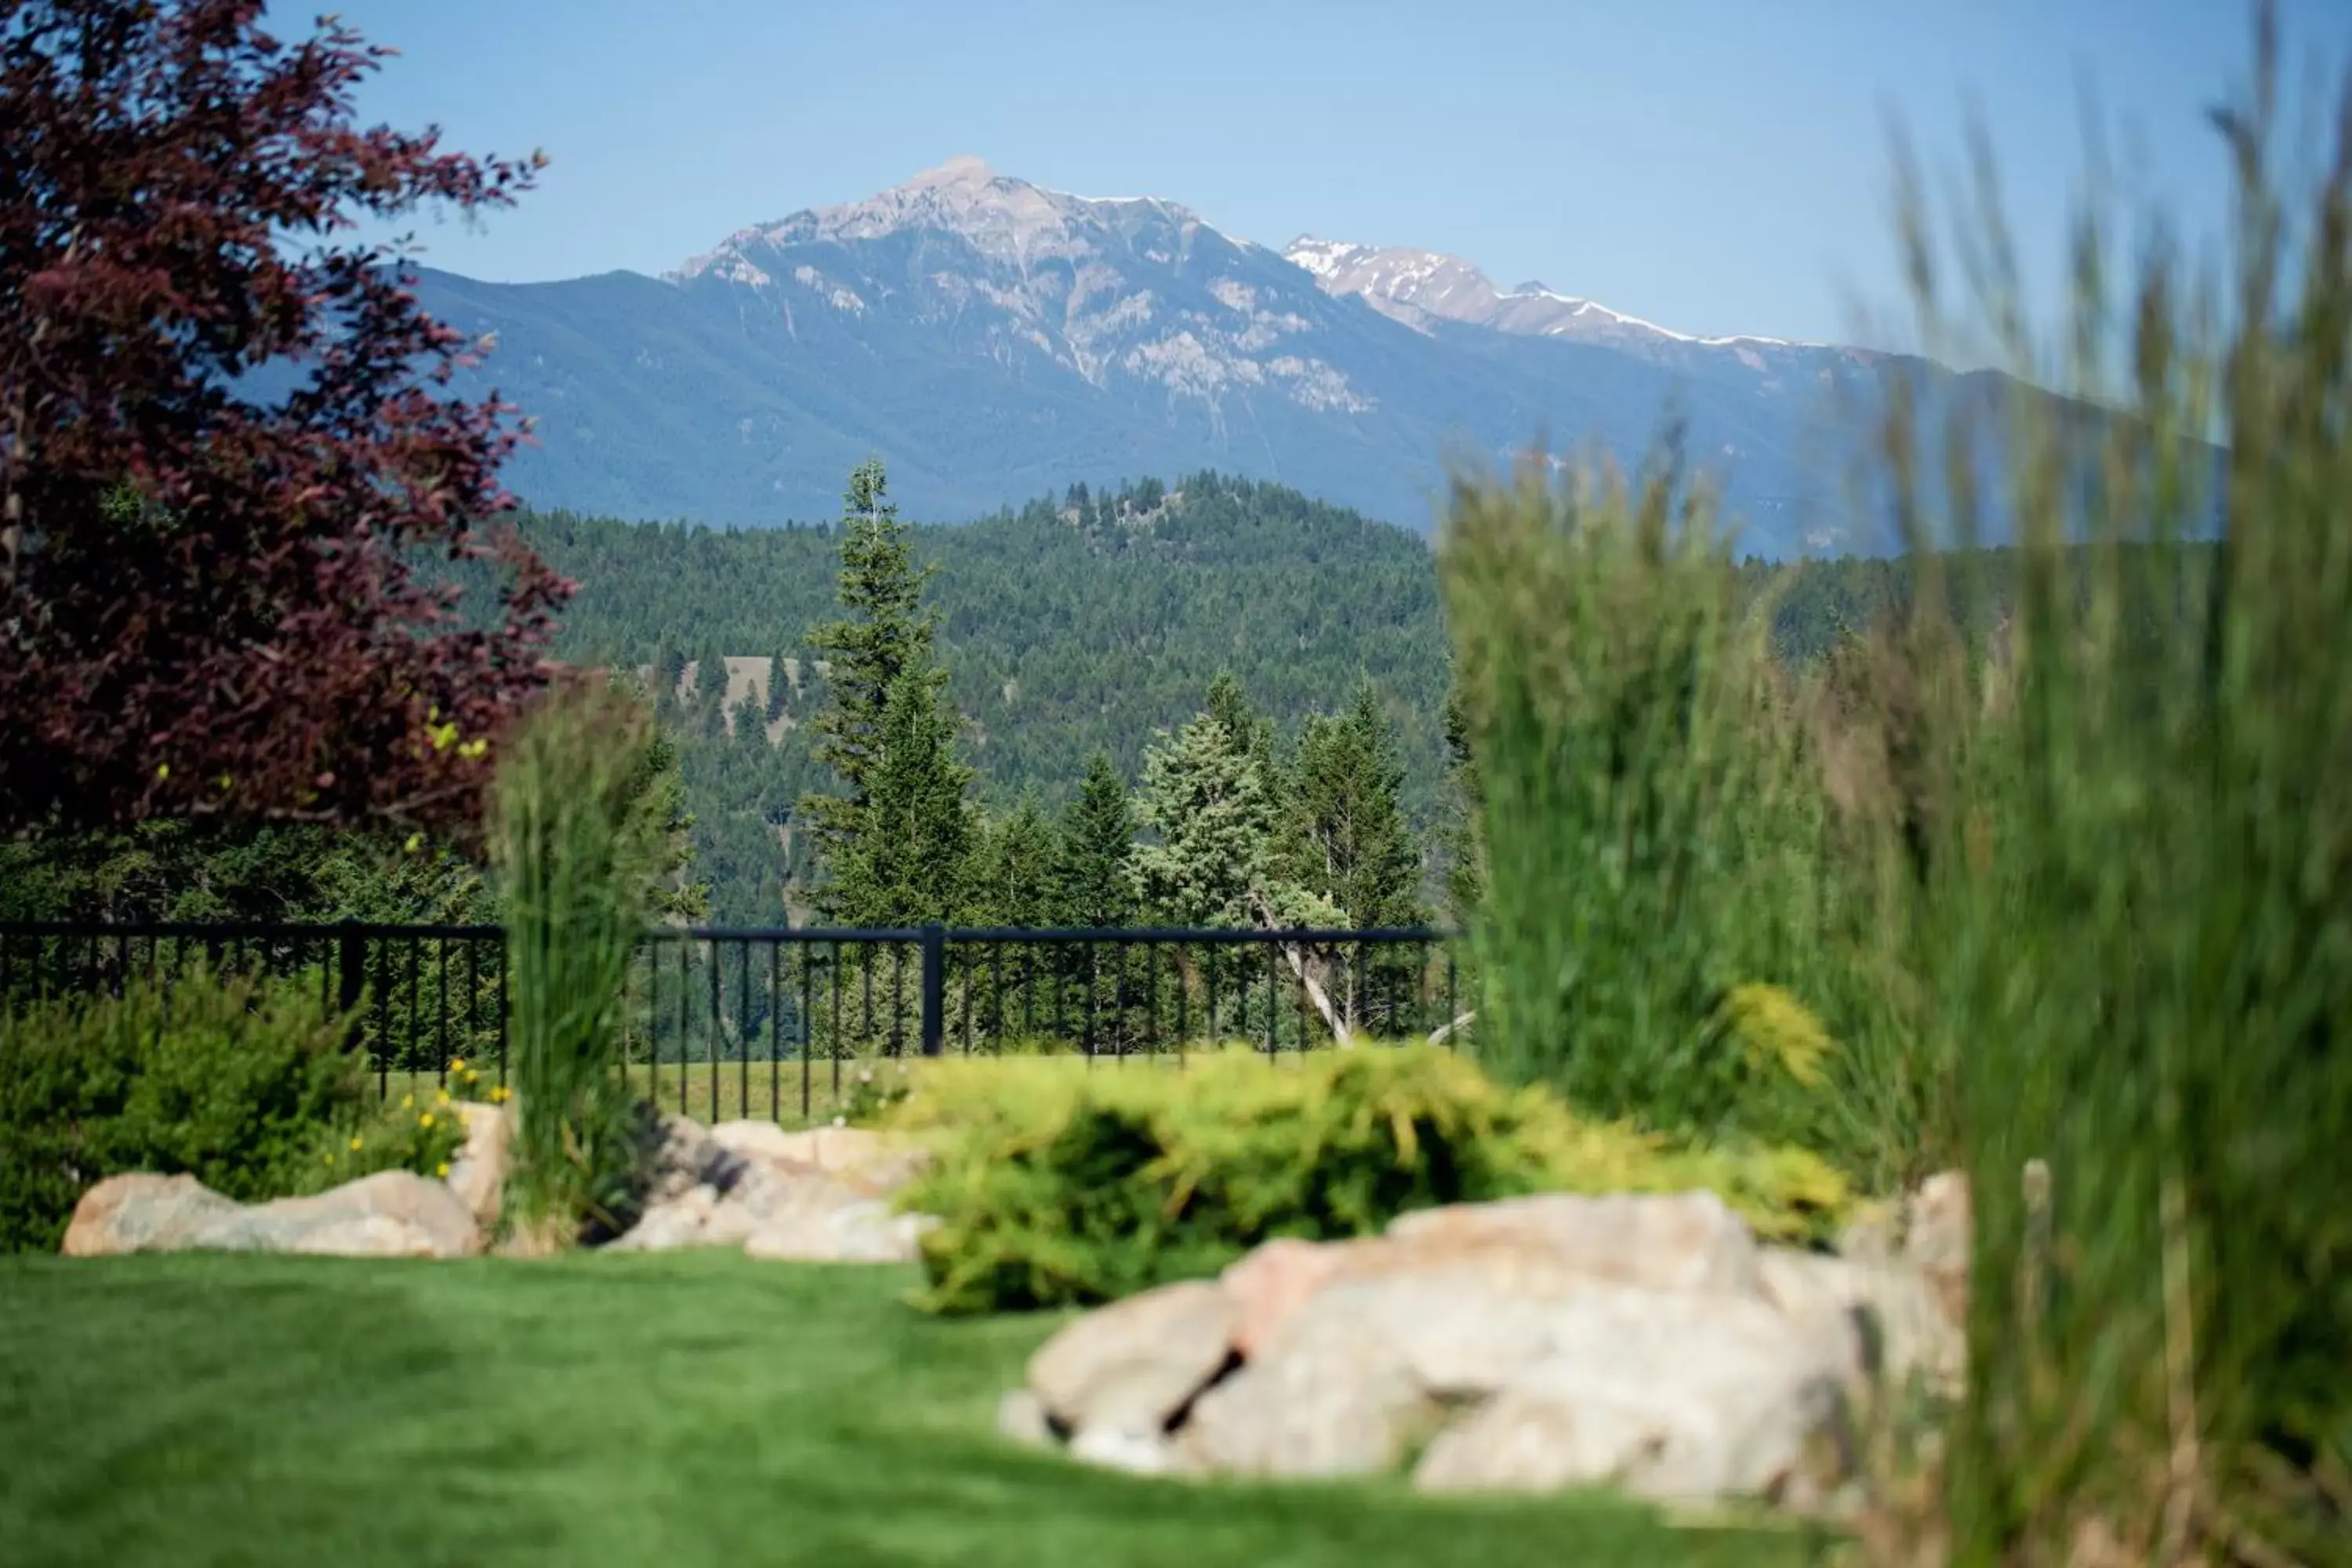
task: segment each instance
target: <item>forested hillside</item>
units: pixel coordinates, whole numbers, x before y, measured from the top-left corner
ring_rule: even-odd
[[[1426,817],[1443,764],[1442,710],[1448,664],[1428,545],[1423,538],[1279,487],[1203,473],[1170,484],[1148,479],[1097,494],[1081,486],[962,526],[916,529],[917,554],[934,573],[926,595],[942,613],[940,648],[985,800],[1003,806],[1028,793],[1051,806],[1074,795],[1097,747],[1131,780],[1156,730],[1174,728],[1198,710],[1211,680],[1229,670],[1286,732],[1315,710],[1338,710],[1367,679],[1382,696],[1399,732],[1409,810]],[[833,616],[840,531],[834,524],[750,531],[629,523],[548,512],[525,514],[523,527],[556,569],[580,584],[564,620],[559,651],[571,659],[659,669],[662,704],[679,732],[689,807],[698,817],[698,864],[720,919],[772,918],[782,866],[773,827],[805,790],[819,785],[799,723],[823,700],[823,681],[802,644],[810,629]],[[715,661],[751,656],[782,661],[755,728],[731,723]],[[678,700],[669,688],[690,671]]]
[[[1207,473],[1035,499],[969,525],[915,528],[916,553],[933,573],[926,595],[942,613],[940,649],[983,798],[1001,808],[1029,795],[1049,808],[1071,798],[1098,747],[1131,782],[1153,737],[1194,715],[1215,676],[1229,672],[1286,736],[1314,712],[1339,712],[1368,679],[1397,731],[1408,816],[1423,829],[1432,825],[1444,762],[1444,713],[1449,659],[1429,545],[1422,537],[1274,485]],[[569,658],[655,670],[657,700],[679,736],[688,806],[696,817],[697,874],[711,887],[714,919],[771,921],[781,908],[785,858],[778,830],[803,793],[824,785],[800,724],[824,701],[824,682],[803,641],[833,614],[841,530],[834,523],[740,531],[535,513],[522,524],[553,565],[580,586],[564,617],[560,650]],[[1741,574],[1750,595],[1773,595],[1777,644],[1793,660],[1815,658],[1902,591],[1908,571],[1899,561],[1852,559],[1776,566],[1751,560]],[[1997,552],[1980,559],[1997,584],[2006,562]]]

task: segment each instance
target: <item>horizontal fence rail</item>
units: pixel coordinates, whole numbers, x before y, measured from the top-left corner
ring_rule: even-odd
[[[1245,1044],[1264,1053],[1306,1052],[1346,1040],[1463,1039],[1469,1021],[1456,937],[1442,930],[953,929],[933,926],[883,930],[657,928],[647,932],[632,959],[622,1008],[623,1070],[634,1088],[658,1105],[709,1119],[853,1114],[890,1095],[907,1058],[1075,1053],[1092,1058],[1181,1060],[1188,1048]],[[261,976],[304,986],[349,1024],[352,1048],[363,1055],[382,1095],[444,1082],[454,1059],[506,1083],[509,1030],[504,931],[493,924],[0,923],[0,1029],[46,998],[117,994],[134,979],[173,983],[197,971]]]

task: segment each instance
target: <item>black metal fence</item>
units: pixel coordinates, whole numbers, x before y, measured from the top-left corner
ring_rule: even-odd
[[[1174,1057],[1197,1045],[1245,1043],[1265,1053],[1314,1050],[1340,1039],[1457,1038],[1465,1025],[1463,972],[1452,934],[1435,930],[953,930],[934,926],[895,930],[659,928],[647,933],[633,961],[624,1006],[624,1069],[654,1101],[708,1116],[811,1114],[862,1092],[877,1063],[913,1056],[1069,1053],[1109,1058]],[[173,981],[197,966],[313,986],[323,1004],[351,1016],[353,1048],[364,1053],[382,1093],[445,1077],[452,1059],[472,1059],[506,1080],[508,1025],[504,934],[499,926],[334,924],[0,924],[0,1028],[43,997],[116,992],[136,977]]]

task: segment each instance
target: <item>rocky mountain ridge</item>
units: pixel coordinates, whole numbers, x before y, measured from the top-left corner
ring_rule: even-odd
[[[1507,460],[1538,437],[1639,463],[1675,412],[1693,459],[1718,469],[1761,554],[1867,547],[1833,512],[1838,395],[1873,396],[1886,357],[1834,347],[1686,336],[1547,289],[1496,289],[1469,263],[1435,254],[1299,239],[1284,252],[1230,236],[1179,203],[1152,197],[1093,198],[1045,189],[963,156],[869,197],[745,227],[658,279],[624,273],[535,285],[488,284],[428,271],[421,280],[428,309],[459,329],[497,333],[499,348],[480,375],[537,418],[538,438],[511,466],[513,486],[536,504],[623,515],[755,524],[831,515],[847,468],[878,452],[909,512],[947,521],[1063,484],[1213,468],[1276,480],[1410,526],[1429,526],[1452,462]]]

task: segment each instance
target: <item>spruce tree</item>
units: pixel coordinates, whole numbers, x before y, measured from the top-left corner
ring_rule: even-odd
[[[887,695],[878,730],[866,756],[865,792],[851,817],[852,830],[835,842],[829,865],[831,874],[818,899],[830,918],[846,926],[901,927],[952,919],[964,905],[976,825],[967,794],[973,773],[955,754],[957,720],[942,702],[935,673],[925,662],[903,668]]]
[[[1012,811],[987,824],[982,845],[974,858],[975,872],[970,893],[970,917],[981,924],[1014,928],[1038,928],[1053,924],[1058,898],[1055,875],[1057,842],[1054,826],[1031,797],[1024,796]]]
[[[887,498],[886,472],[877,459],[854,471],[846,496],[836,596],[847,615],[812,632],[808,645],[827,661],[826,704],[813,720],[814,762],[835,774],[840,794],[810,794],[801,806],[831,875],[817,901],[829,917],[850,924],[890,924],[911,919],[946,918],[955,908],[971,835],[964,793],[971,774],[955,756],[956,717],[947,700],[944,673],[930,659],[938,616],[921,604],[929,572],[916,564],[908,531]]]
[[[1443,791],[1435,840],[1444,872],[1447,918],[1457,930],[1468,930],[1482,900],[1485,882],[1480,813],[1484,809],[1480,773],[1470,748],[1467,710],[1457,673],[1448,691],[1444,718],[1444,733],[1449,763]]]
[[[808,644],[828,665],[829,706],[815,718],[816,760],[841,779],[848,804],[860,800],[879,742],[886,705],[902,672],[919,667],[933,684],[944,685],[944,674],[929,664],[938,616],[921,603],[929,571],[916,565],[908,528],[887,498],[887,473],[878,459],[869,459],[854,472],[847,489],[836,597],[847,615],[812,631]],[[829,797],[814,797],[810,815],[820,822],[839,813]]]
[[[1134,825],[1127,788],[1106,752],[1098,750],[1091,756],[1080,790],[1066,810],[1061,822],[1055,868],[1055,921],[1080,929],[1111,929],[1129,925],[1136,913],[1135,891],[1129,867],[1134,841]]]
[[[665,722],[673,721],[678,710],[680,690],[688,660],[681,647],[666,640],[656,649],[652,678],[654,707],[658,719]]]
[[[714,710],[722,704],[729,686],[729,675],[723,656],[714,643],[706,643],[697,660],[695,692],[697,704]]]
[[[783,654],[779,652],[772,655],[769,662],[767,690],[764,718],[769,724],[772,724],[783,716],[790,705],[792,691],[787,661]]]
[[[1234,747],[1258,765],[1270,790],[1276,786],[1276,737],[1274,723],[1257,710],[1237,676],[1228,669],[1215,675],[1207,691],[1203,714],[1222,723]]]
[[[1157,838],[1134,846],[1129,861],[1147,902],[1181,924],[1230,927],[1326,924],[1337,920],[1337,910],[1295,879],[1286,848],[1282,806],[1267,785],[1265,771],[1253,745],[1236,740],[1223,719],[1205,711],[1148,752],[1136,814]]]
[[[1337,717],[1314,716],[1302,734],[1297,773],[1299,816],[1310,856],[1308,881],[1338,908],[1347,924],[1359,929],[1412,926],[1425,917],[1419,898],[1420,856],[1401,805],[1404,771],[1397,757],[1394,735],[1370,684],[1364,683],[1348,710]]]

